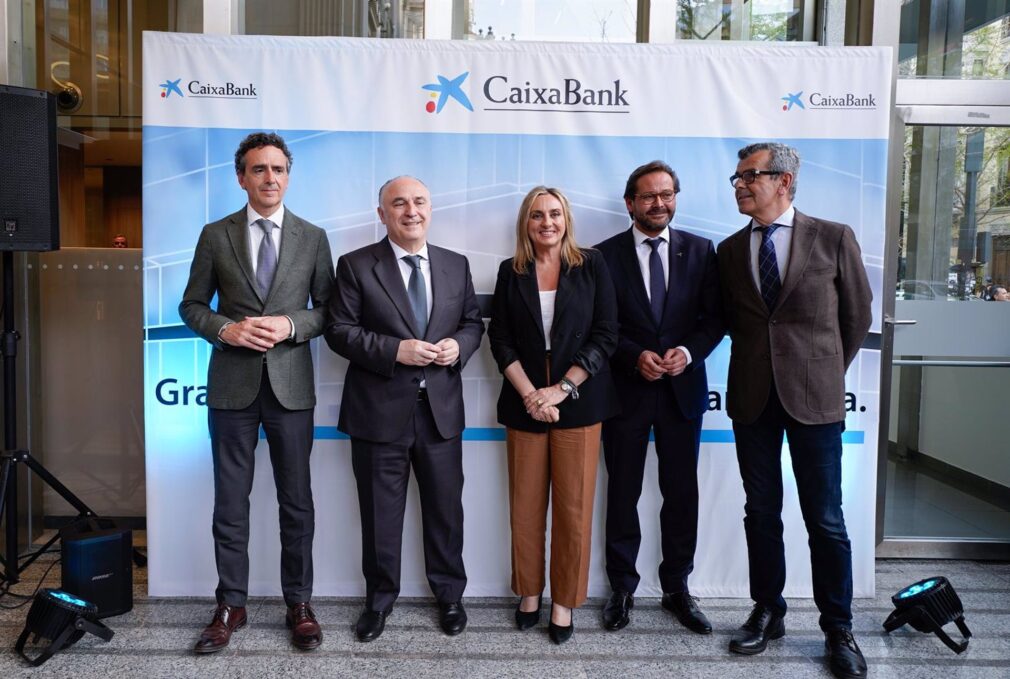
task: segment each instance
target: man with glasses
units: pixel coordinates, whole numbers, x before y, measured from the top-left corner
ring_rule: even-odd
[[[785,601],[782,596],[786,576],[783,538],[781,450],[784,435],[788,437],[801,510],[809,536],[814,597],[825,636],[831,671],[838,677],[865,677],[867,665],[851,633],[852,564],[850,547],[841,506],[841,461],[845,411],[845,372],[858,352],[871,323],[871,292],[856,237],[849,226],[806,216],[793,207],[800,161],[797,150],[780,143],[760,143],[741,148],[736,172],[731,178],[739,211],[752,218],[748,225],[719,244],[718,258],[724,316],[732,342],[726,410],[733,423],[738,460],[746,497],[744,526],[747,539],[751,596],[756,603],[749,618],[729,644],[730,651],[749,655],[763,652],[769,641],[784,636]]]
[[[605,257],[618,296],[619,344],[611,359],[613,377],[622,405],[622,414],[604,422],[602,438],[609,477],[606,528],[606,566],[612,593],[602,612],[605,629],[618,630],[629,624],[633,596],[640,579],[636,566],[641,537],[637,507],[641,491],[650,432],[655,432],[659,488],[664,499],[660,514],[662,558],[659,570],[663,607],[671,611],[684,626],[699,634],[710,634],[713,628],[689,593],[687,578],[692,570],[697,537],[698,509],[697,467],[702,419],[708,405],[708,388],[704,360],[723,338],[715,248],[710,240],[671,227],[680,185],[678,176],[665,162],[657,160],[635,169],[627,180],[624,197],[633,226],[596,246]]]

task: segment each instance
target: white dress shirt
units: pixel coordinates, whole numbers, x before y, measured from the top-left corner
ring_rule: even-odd
[[[260,219],[267,219],[278,227],[271,230],[271,236],[273,240],[278,262],[282,236],[282,227],[285,211],[282,203],[271,216],[263,216],[256,212],[251,206],[247,204],[247,221],[249,228],[251,263],[254,276],[257,271],[259,247],[265,234],[260,226],[256,222]]]
[[[431,279],[431,269],[430,260],[428,256],[428,249],[426,244],[418,251],[414,253],[408,252],[390,239],[389,243],[397,260],[404,286],[404,289],[409,291],[409,281],[411,273],[413,269],[412,265],[402,259],[404,256],[415,254],[421,257],[420,264],[421,272],[423,275],[426,294],[427,315],[430,320],[433,301]]]
[[[795,208],[791,206],[772,223],[780,226],[772,233],[771,238],[775,250],[780,282],[784,283],[788,267],[795,214]],[[762,225],[751,219],[751,266],[753,279],[757,289],[760,293],[759,253],[763,237],[762,232],[757,230]]]
[[[645,241],[651,238],[658,238],[663,242],[657,249],[662,265],[665,286],[669,289],[669,255],[670,227],[668,226],[656,236],[644,234],[637,226],[633,224],[632,233],[635,244],[635,251],[643,281],[646,295],[651,304],[651,288],[650,284],[651,276],[650,261],[652,246]],[[689,350],[683,346],[678,346],[677,348],[683,351],[687,359],[687,365],[691,364],[692,358]]]

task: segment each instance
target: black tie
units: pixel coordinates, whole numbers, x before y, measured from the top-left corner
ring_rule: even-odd
[[[773,309],[777,300],[781,287],[775,247],[771,237],[779,225],[773,224],[766,227],[756,227],[763,234],[759,252],[758,266],[761,294],[769,311]]]
[[[650,304],[653,317],[658,326],[661,323],[666,295],[666,284],[660,255],[658,249],[665,242],[659,238],[649,238],[645,241],[651,248],[649,262],[650,276],[649,280],[650,290]]]
[[[421,255],[407,255],[402,258],[412,267],[407,289],[408,295],[420,338],[424,337],[427,326],[427,301],[424,277],[421,267]]]

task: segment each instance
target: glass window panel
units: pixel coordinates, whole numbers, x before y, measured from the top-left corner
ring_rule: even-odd
[[[424,18],[425,2],[421,0],[293,0],[282,2],[271,0],[240,0],[240,32],[247,35],[335,36],[424,39]]]
[[[913,77],[967,79],[1007,79],[1010,75],[1010,0],[994,0],[983,2],[969,2],[965,0],[903,0],[901,9],[898,77]]]
[[[636,41],[637,0],[456,0],[454,4],[454,27],[453,38],[476,40],[522,40],[584,42],[606,42],[627,43]]]
[[[714,40],[793,41],[803,40],[803,0],[675,0],[677,11],[677,39]]]
[[[902,218],[899,230],[897,299],[907,300],[945,301],[991,299],[994,285],[1010,285],[1010,128],[908,126],[906,130]]]

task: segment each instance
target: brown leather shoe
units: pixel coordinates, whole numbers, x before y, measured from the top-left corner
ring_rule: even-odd
[[[309,602],[302,602],[289,607],[286,617],[286,626],[292,630],[292,645],[302,650],[311,650],[320,646],[322,641],[322,632]]]
[[[193,650],[199,654],[213,653],[221,650],[227,646],[233,633],[247,623],[246,607],[234,607],[223,603],[219,603],[210,624],[202,632],[200,637]]]

